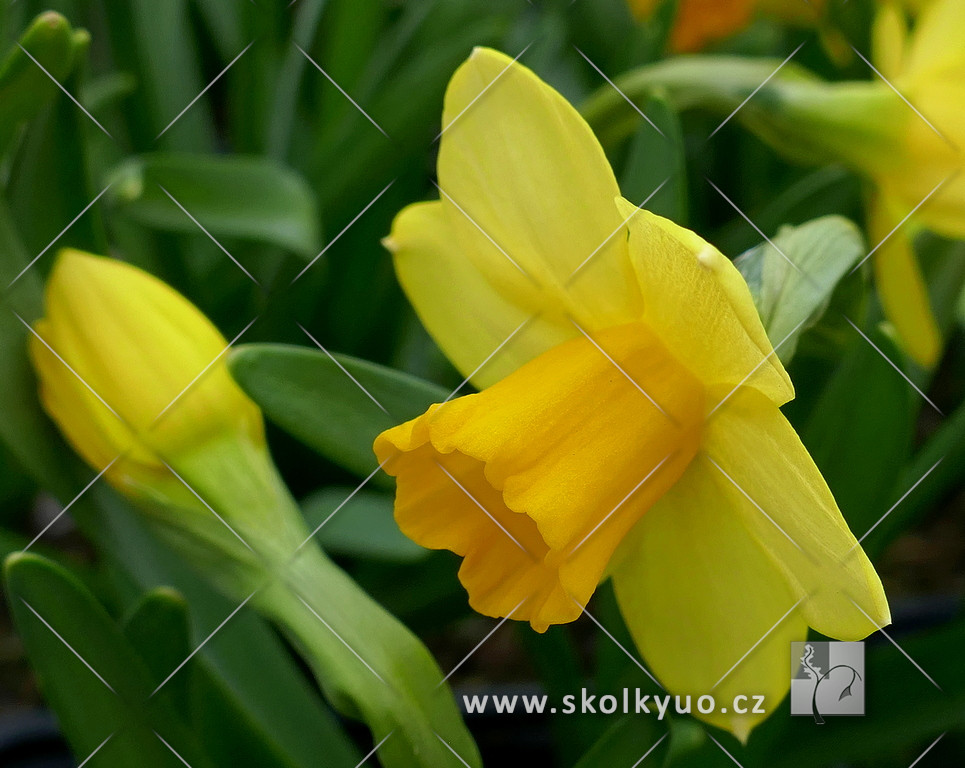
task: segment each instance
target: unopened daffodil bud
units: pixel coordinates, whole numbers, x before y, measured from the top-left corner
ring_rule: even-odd
[[[133,265],[69,249],[60,251],[46,287],[45,316],[36,323],[29,344],[44,406],[77,452],[126,496],[169,506],[197,508],[199,504],[191,489],[213,503],[246,497],[244,508],[271,505],[278,491],[266,446],[261,412],[232,380],[225,366],[226,339],[194,305],[166,284]]]
[[[472,606],[484,614],[528,621],[536,631],[580,617],[602,577],[610,576],[627,625],[649,666],[671,693],[764,694],[771,712],[789,690],[787,644],[805,638],[809,626],[831,637],[856,641],[891,620],[877,574],[844,520],[822,476],[779,407],[793,397],[792,383],[768,340],[746,284],[731,262],[698,235],[624,201],[605,154],[586,122],[562,97],[523,66],[495,51],[478,48],[454,75],[446,93],[438,168],[441,200],[410,205],[397,216],[387,241],[401,285],[426,328],[454,364],[482,391],[430,407],[422,416],[380,434],[373,446],[386,471],[397,478],[395,516],[403,532],[426,547],[451,550],[463,558],[459,574]],[[763,715],[733,712],[697,715],[745,739]]]

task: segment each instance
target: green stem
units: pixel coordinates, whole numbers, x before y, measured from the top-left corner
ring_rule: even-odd
[[[826,83],[799,66],[777,60],[695,55],[675,58],[629,71],[615,81],[617,90],[608,85],[598,90],[584,105],[582,112],[605,146],[612,146],[632,134],[640,118],[627,99],[639,106],[656,93],[665,98],[679,111],[699,108],[735,119],[792,160],[810,165],[842,161],[860,169],[878,161],[893,141],[895,128],[903,124],[900,98],[879,83],[865,82]]]
[[[343,714],[365,721],[371,729],[375,745],[384,742],[377,752],[382,765],[403,768],[453,766],[463,765],[442,742],[443,738],[469,766],[482,764],[476,746],[463,723],[448,685],[444,683],[441,671],[424,645],[398,620],[382,608],[312,542],[282,572],[286,575],[253,598],[256,606],[278,624],[309,665],[330,702]]]

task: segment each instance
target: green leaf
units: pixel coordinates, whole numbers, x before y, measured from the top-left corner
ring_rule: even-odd
[[[104,25],[110,37],[111,51],[118,69],[132,74],[138,80],[138,88],[126,102],[123,113],[135,151],[143,151],[159,147],[168,150],[199,152],[211,151],[214,145],[214,129],[210,97],[196,99],[208,83],[202,73],[187,0],[166,0],[162,4],[151,0],[112,0],[104,5]]]
[[[396,563],[406,563],[424,559],[430,552],[406,537],[399,529],[393,517],[393,498],[386,494],[362,490],[352,496],[353,488],[331,487],[317,491],[302,501],[301,505],[309,528],[314,531],[320,524],[316,538],[325,550],[332,555],[350,556]]]
[[[95,252],[106,252],[107,244],[99,204],[90,205],[102,190],[92,185],[89,156],[95,139],[110,143],[109,139],[67,95],[58,92],[50,105],[30,126],[13,166],[8,187],[8,195],[23,241],[32,255],[44,252],[44,258],[37,263],[42,271],[49,267],[54,253],[53,245],[74,247]],[[85,30],[74,34],[75,56],[80,60],[86,60],[90,39]],[[77,67],[63,85],[72,94],[81,92],[84,79],[83,67]],[[71,226],[64,231],[65,225],[71,222]]]
[[[672,106],[660,96],[652,96],[643,106],[643,111],[652,122],[642,121],[630,141],[629,149],[620,180],[620,186],[623,196],[639,206],[646,202],[646,209],[684,225],[687,219],[687,182],[683,139],[679,118]]]
[[[52,11],[38,16],[22,36],[18,47],[13,48],[0,65],[0,158],[4,155],[10,143],[21,126],[38,114],[58,92],[55,83],[42,71],[41,66],[60,83],[70,74],[76,60],[74,33],[67,19]]]
[[[18,553],[7,558],[4,569],[9,603],[17,630],[43,687],[46,700],[56,712],[61,727],[78,760],[84,760],[97,749],[104,764],[170,768],[184,764],[171,752],[171,747],[195,768],[209,765],[164,690],[152,696],[155,686],[151,673],[120,630],[90,593],[68,572],[40,556]]]
[[[313,193],[304,180],[292,170],[278,163],[260,157],[220,156],[163,153],[143,155],[123,163],[113,174],[112,200],[121,212],[147,226],[170,232],[199,234],[200,230],[193,216],[214,238],[233,237],[278,245],[308,259],[314,258],[320,250],[319,214]]]
[[[803,431],[803,440],[828,483],[844,515],[857,536],[862,537],[892,504],[897,476],[896,469],[903,466],[910,455],[918,407],[918,395],[871,345],[859,338],[853,343],[842,363],[838,366],[814,407]],[[898,353],[892,342],[879,333],[873,332],[870,338],[893,359],[898,359]],[[880,545],[879,530],[868,541]]]
[[[179,593],[167,587],[159,587],[147,593],[136,606],[124,624],[123,630],[128,640],[140,655],[155,680],[162,681],[193,651],[190,641],[190,624],[185,601]],[[166,684],[170,687],[170,695],[181,711],[186,711],[189,675],[177,675]]]
[[[864,243],[860,231],[851,221],[838,216],[827,216],[798,226],[782,228],[770,243],[764,243],[741,255],[734,262],[747,282],[766,330],[782,362],[787,363],[792,359],[801,334],[820,319],[838,283],[864,254]]]
[[[914,664],[895,647],[887,643],[868,648],[866,656],[866,717],[836,718],[831,727],[816,727],[811,718],[786,718],[783,730],[772,742],[751,740],[748,752],[762,760],[745,763],[776,768],[813,768],[817,766],[860,764],[869,765],[876,759],[889,758],[894,761],[880,764],[910,765],[940,733],[965,726],[965,666],[960,663],[961,648],[965,646],[965,623],[960,619],[944,627],[899,640],[902,650],[915,660]],[[941,689],[929,682],[915,664],[924,669]],[[786,703],[771,719],[785,718]],[[744,754],[737,752],[734,756],[745,762]]]
[[[448,393],[436,385],[380,365],[341,355],[330,357],[321,351],[286,345],[259,344],[239,347],[230,354],[228,362],[232,375],[272,421],[321,455],[364,478],[378,466],[372,448],[375,437],[384,430],[420,415],[432,404],[445,400]]]
[[[314,768],[322,751],[330,758],[333,768],[352,768],[361,757],[268,623],[252,611],[242,610],[218,634],[219,642],[206,643],[191,663],[197,666],[192,676],[192,719],[206,744],[213,759],[222,764],[258,768],[277,765],[293,768]],[[238,605],[215,591],[177,556],[150,534],[140,514],[109,489],[95,486],[73,506],[85,531],[108,556],[110,574],[116,579],[123,599],[139,601],[142,590],[169,584],[185,597],[190,616],[192,648],[198,647]]]
[[[574,768],[598,768],[605,765],[620,765],[633,766],[639,764],[643,757],[660,739],[660,735],[649,718],[628,715],[622,717],[610,726],[576,764]],[[659,754],[652,754],[647,757],[656,765],[660,765]],[[653,751],[666,754],[666,740]]]
[[[889,500],[892,504],[914,486],[914,490],[905,497],[883,521],[870,539],[875,551],[879,551],[900,533],[919,522],[947,496],[962,485],[962,468],[965,464],[965,403],[956,409],[929,438],[900,475],[896,489]]]

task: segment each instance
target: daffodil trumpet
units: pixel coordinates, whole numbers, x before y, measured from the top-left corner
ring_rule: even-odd
[[[437,665],[417,638],[386,612],[320,550],[268,454],[261,412],[230,377],[225,361],[229,343],[197,308],[163,282],[129,264],[72,250],[61,251],[46,286],[45,316],[35,324],[29,346],[44,407],[77,452],[144,513],[156,532],[200,572],[241,604],[249,603],[277,623],[308,662],[331,702],[344,714],[364,720],[372,730],[383,765],[399,768],[479,764],[479,757]],[[459,754],[457,759],[437,734],[442,734]]]
[[[807,164],[843,163],[870,180],[868,226],[878,295],[904,349],[920,366],[934,367],[941,353],[942,341],[911,241],[916,224],[950,238],[965,238],[965,161],[960,149],[965,143],[965,123],[961,116],[965,77],[965,5],[957,0],[936,0],[925,4],[910,35],[905,14],[892,2],[881,4],[874,31],[873,67],[867,81],[827,83],[791,62],[693,56],[666,61],[634,71],[615,81],[620,92],[608,87],[599,91],[586,105],[584,114],[606,142],[616,142],[631,131],[638,115],[629,112],[623,95],[635,101],[659,90],[681,109],[700,107],[731,115],[791,160]]]
[[[880,580],[845,522],[824,480],[779,407],[793,397],[792,383],[767,338],[745,282],[731,262],[698,235],[624,201],[600,144],[578,112],[526,67],[493,50],[477,49],[455,73],[446,93],[438,161],[439,200],[413,204],[397,215],[387,240],[400,284],[431,336],[480,391],[433,406],[420,417],[382,433],[373,446],[386,471],[397,478],[395,516],[403,532],[426,547],[451,550],[463,558],[458,574],[473,607],[481,613],[527,621],[538,631],[579,618],[602,578],[611,577],[624,618],[643,657],[670,692],[765,695],[770,712],[789,690],[788,643],[805,638],[809,626],[831,637],[858,640],[890,620]],[[745,739],[763,715],[732,713],[701,716]]]

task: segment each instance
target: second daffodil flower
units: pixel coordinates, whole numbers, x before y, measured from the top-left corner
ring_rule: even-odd
[[[805,638],[809,626],[831,637],[857,641],[891,620],[879,578],[839,512],[828,487],[779,407],[793,397],[793,388],[765,333],[746,285],[729,260],[697,235],[624,200],[600,145],[577,111],[527,68],[492,50],[479,49],[455,72],[446,94],[438,169],[441,200],[412,205],[399,214],[387,239],[402,286],[431,336],[482,392],[432,406],[424,415],[378,436],[374,451],[397,481],[396,518],[404,533],[428,548],[450,549],[464,558],[458,574],[477,612],[529,621],[537,631],[579,618],[602,577],[610,574],[625,620],[645,660],[672,694],[765,695],[770,712],[789,689],[789,642]],[[702,717],[744,739],[763,714],[718,713]]]

